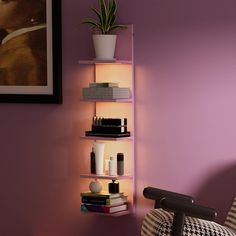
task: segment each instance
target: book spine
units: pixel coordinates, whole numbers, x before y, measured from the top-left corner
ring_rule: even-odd
[[[122,133],[126,133],[127,131],[127,126],[114,126],[116,125],[111,126],[97,125],[92,125],[92,130],[93,132],[102,133],[112,134],[115,133],[117,134]]]
[[[81,210],[85,212],[91,211],[94,212],[109,213],[110,213],[110,209],[101,205],[92,205],[82,204],[81,206]]]
[[[108,199],[111,198],[109,199],[122,197],[124,196],[124,193],[123,192],[111,194],[99,193],[97,194],[89,192],[83,192],[82,191],[81,196],[97,198],[106,198]]]
[[[83,204],[81,206],[81,210],[85,212],[92,212],[109,213],[113,213],[121,211],[127,210],[128,208],[127,204],[116,205],[116,206],[111,207],[99,205]]]
[[[101,125],[110,125],[123,126],[127,125],[127,118],[102,118],[101,121]]]
[[[94,88],[95,86],[95,88],[100,87],[118,87],[118,83],[106,82],[108,83],[105,82],[103,83],[90,83],[89,86],[90,88]]]
[[[81,201],[83,203],[95,204],[100,205],[108,205],[110,204],[110,200],[109,198],[99,197],[90,197],[82,196]]]
[[[118,203],[122,203],[127,201],[127,197],[126,196],[118,197],[110,199],[108,196],[108,198],[106,197],[94,197],[82,196],[81,201],[83,203],[93,204],[102,205],[110,205]]]
[[[96,87],[98,88],[93,87],[91,88],[83,88],[82,90],[83,98],[92,99],[126,99],[130,98],[130,92],[129,88],[124,88],[108,87],[102,88],[104,87]]]

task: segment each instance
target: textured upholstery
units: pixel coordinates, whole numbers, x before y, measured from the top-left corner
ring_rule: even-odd
[[[236,197],[234,197],[233,203],[229,211],[225,221],[224,225],[229,228],[236,232]]]
[[[161,209],[152,209],[145,217],[142,226],[141,236],[171,236],[171,230],[173,219],[173,214],[169,212],[165,211]],[[228,228],[211,221],[208,221],[195,218],[186,216],[185,218],[183,234],[185,236],[236,236],[236,234],[232,230]],[[233,212],[228,219],[227,224],[233,225],[232,222],[232,215],[235,221],[235,212],[236,214],[235,207],[236,205],[234,205]],[[235,222],[234,225],[235,228]]]

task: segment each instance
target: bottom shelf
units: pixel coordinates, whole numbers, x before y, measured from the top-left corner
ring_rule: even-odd
[[[89,174],[81,174],[80,177],[83,178],[101,179],[114,180],[130,179],[132,179],[134,178],[130,175],[129,174],[125,175],[119,175],[113,176],[107,175],[103,174],[105,175]]]

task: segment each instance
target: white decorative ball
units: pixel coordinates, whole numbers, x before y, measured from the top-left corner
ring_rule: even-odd
[[[102,188],[102,185],[100,181],[96,180],[92,181],[91,181],[89,185],[89,188],[92,193],[97,193],[101,192]]]

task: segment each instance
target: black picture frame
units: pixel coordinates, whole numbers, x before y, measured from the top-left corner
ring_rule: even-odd
[[[0,103],[35,103],[62,104],[62,46],[61,23],[61,0],[46,0],[47,8],[46,6],[47,16],[47,20],[46,25],[47,31],[47,35],[50,35],[50,37],[47,36],[47,46],[48,44],[48,40],[51,40],[51,48],[47,47],[47,51],[50,50],[51,59],[50,64],[51,70],[50,68],[51,74],[48,74],[47,70],[47,81],[51,80],[50,92],[37,93],[34,89],[33,92],[29,91],[27,93],[23,92],[3,92],[0,90]],[[11,86],[8,85],[6,89],[11,90]],[[48,33],[48,26],[50,26],[50,33]],[[3,89],[7,86],[1,86],[0,84],[0,88],[2,87]],[[47,66],[49,61],[47,57]],[[26,89],[28,89],[29,85]]]

